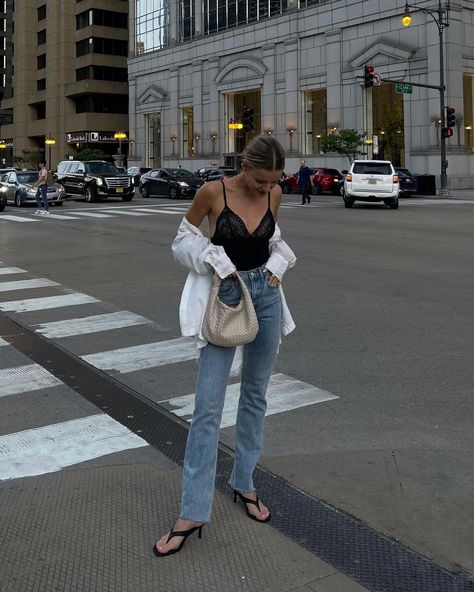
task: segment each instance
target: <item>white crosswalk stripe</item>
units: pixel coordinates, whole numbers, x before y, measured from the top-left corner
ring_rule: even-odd
[[[2,214],[1,216],[0,214],[0,221],[5,220],[22,223],[34,222],[38,222],[41,220],[38,218],[34,218],[24,217],[12,215],[6,215]]]
[[[267,392],[267,406],[266,417],[338,398],[337,396],[327,391],[322,390],[310,384],[299,381],[283,374],[276,374],[271,376]],[[240,393],[240,382],[227,387],[221,424],[221,429],[235,425]],[[183,417],[190,421],[193,414],[195,394],[191,394],[162,401],[179,417]]]
[[[45,323],[36,326],[36,331],[48,338],[60,338],[94,333],[144,324],[153,322],[141,316],[125,310],[117,312],[65,320]]]
[[[37,278],[39,279],[22,280],[7,282],[0,282],[0,292],[12,291],[19,290],[35,288],[54,286],[61,285],[53,281],[46,278]]]
[[[40,365],[34,364],[2,369],[0,369],[0,397],[3,397],[15,394],[33,391],[45,388],[50,388],[63,383],[55,377]]]
[[[0,437],[0,480],[6,480],[55,472],[65,467],[110,454],[125,450],[148,446],[147,442],[105,414],[95,415],[7,435]]]
[[[74,212],[74,216],[79,216],[95,218],[113,218],[114,216],[110,214],[101,213],[95,212],[82,212],[77,211],[79,212]]]
[[[112,213],[128,216],[148,216],[152,214],[146,213],[142,213],[139,211],[131,211],[123,209],[117,209]]]
[[[175,339],[128,347],[81,356],[83,360],[96,367],[103,370],[114,370],[120,373],[127,373],[139,370],[158,367],[163,365],[196,359],[197,355],[194,339],[185,337]]]
[[[11,345],[9,343],[2,338],[0,338],[0,347],[5,346]]]
[[[54,296],[4,302],[0,302],[0,310],[7,312],[14,312],[18,313],[43,310],[99,302],[99,300],[84,293],[73,293],[69,294]]]
[[[47,219],[67,220],[79,220],[81,219],[75,216],[71,215],[54,214],[50,213],[47,215],[41,215],[42,219],[49,220]]]
[[[6,267],[4,268],[0,268],[0,275],[9,275],[14,274],[27,273],[27,271],[20,268],[14,267]]]

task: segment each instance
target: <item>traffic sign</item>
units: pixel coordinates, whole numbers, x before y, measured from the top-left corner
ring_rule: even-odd
[[[373,76],[373,84],[377,86],[381,84],[381,78],[379,74],[378,73],[374,73]]]
[[[412,94],[413,90],[413,88],[411,84],[401,83],[397,83],[395,86],[395,91],[396,93],[407,94]]]

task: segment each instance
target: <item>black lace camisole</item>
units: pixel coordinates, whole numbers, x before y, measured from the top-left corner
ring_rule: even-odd
[[[260,267],[266,263],[269,257],[269,241],[275,230],[275,222],[270,205],[270,191],[268,195],[268,208],[256,229],[250,234],[243,220],[234,212],[230,209],[227,203],[225,185],[222,181],[223,189],[224,207],[217,219],[215,232],[211,240],[213,244],[223,246],[226,253],[239,271],[244,271]]]

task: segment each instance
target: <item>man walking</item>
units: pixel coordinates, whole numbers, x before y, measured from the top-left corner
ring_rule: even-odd
[[[303,206],[306,202],[310,205],[311,198],[311,194],[313,183],[311,177],[311,171],[307,165],[306,166],[305,160],[301,160],[301,164],[298,175],[299,190],[302,199],[301,203]]]
[[[43,162],[39,162],[40,169],[38,178],[35,184],[39,187],[38,188],[36,194],[36,199],[38,208],[34,214],[49,214],[48,205],[47,189],[48,187],[47,182],[48,176],[48,172],[46,168],[46,164]]]

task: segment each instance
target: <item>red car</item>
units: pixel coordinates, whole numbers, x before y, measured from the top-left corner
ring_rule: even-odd
[[[316,167],[313,177],[313,194],[317,195],[323,192],[329,192],[338,196],[340,192],[340,185],[343,180],[343,177],[341,173],[335,169]]]
[[[299,192],[298,172],[294,174],[289,176],[283,174],[281,179],[280,179],[279,183],[282,189],[282,193],[287,194],[294,192]],[[314,175],[317,169],[313,167],[309,167],[311,171],[311,175]]]

